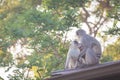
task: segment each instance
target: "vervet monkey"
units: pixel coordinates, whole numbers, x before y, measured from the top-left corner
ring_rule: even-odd
[[[80,67],[82,65],[88,65],[99,64],[99,61],[102,53],[101,48],[101,46],[99,42],[98,43],[98,39],[97,41],[94,37],[89,36],[91,35],[86,34],[86,32],[84,30],[80,29],[76,31],[76,33],[79,43],[81,43],[83,46],[84,47],[81,51],[79,57],[80,65],[79,63]],[[83,60],[84,58],[84,62]]]
[[[80,56],[80,51],[78,47],[78,42],[76,41],[72,41],[68,51],[67,57],[65,65],[65,69],[72,69],[76,68],[76,66],[78,59],[79,54]]]

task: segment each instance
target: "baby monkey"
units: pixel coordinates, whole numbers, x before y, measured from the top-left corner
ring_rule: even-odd
[[[80,53],[80,51],[84,48],[80,45],[82,44],[80,44],[75,40],[73,41],[72,41],[68,51],[67,57],[65,65],[65,69],[75,69],[78,65],[79,62],[78,61]]]

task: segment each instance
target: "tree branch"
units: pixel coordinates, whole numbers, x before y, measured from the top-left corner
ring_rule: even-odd
[[[82,9],[83,9],[85,13],[85,17],[84,21],[88,27],[89,29],[89,33],[91,36],[92,32],[92,29],[88,21],[87,20],[90,15],[88,11],[87,11],[85,7],[82,7]]]

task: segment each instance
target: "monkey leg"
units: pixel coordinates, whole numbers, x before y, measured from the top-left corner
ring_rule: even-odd
[[[86,66],[85,61],[82,57],[79,57],[79,58],[76,63],[76,67],[74,68],[84,68]]]
[[[99,59],[95,53],[91,48],[88,48],[86,52],[85,59],[85,64],[90,65],[100,64],[99,63]]]

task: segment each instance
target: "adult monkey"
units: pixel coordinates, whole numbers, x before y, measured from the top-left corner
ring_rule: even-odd
[[[76,31],[76,33],[78,40],[79,43],[82,44],[83,48],[84,47],[80,52],[79,59],[78,58],[79,63],[78,67],[83,67],[87,65],[87,66],[97,64],[99,64],[99,61],[101,57],[102,51],[101,50],[101,46],[98,40],[97,40],[93,37],[89,36],[91,35],[86,34],[86,32],[82,29],[80,29]]]

